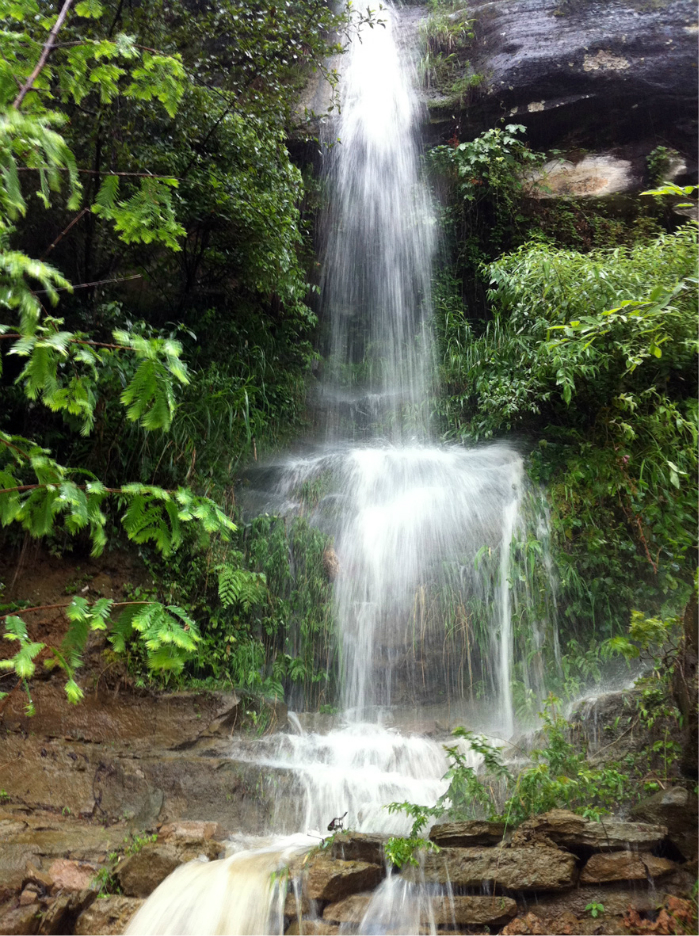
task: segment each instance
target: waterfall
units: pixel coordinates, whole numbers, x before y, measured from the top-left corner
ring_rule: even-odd
[[[327,233],[321,286],[322,317],[329,327],[327,371],[323,386],[323,405],[328,437],[335,440],[370,434],[400,440],[404,431],[425,436],[427,395],[433,380],[434,361],[430,332],[430,291],[435,222],[428,190],[420,174],[417,134],[418,104],[405,58],[399,53],[391,11],[381,11],[386,26],[363,31],[360,41],[352,42],[341,78],[345,89],[339,123],[332,128],[342,141],[330,150],[328,174],[332,196],[325,228]]]
[[[332,132],[341,138],[328,155],[330,208],[327,214],[321,304],[326,356],[317,406],[325,438],[303,454],[285,457],[251,475],[240,499],[249,512],[291,515],[303,512],[311,523],[333,537],[338,566],[333,592],[340,657],[342,719],[326,733],[306,731],[295,715],[293,733],[232,741],[231,756],[288,778],[277,797],[270,832],[287,837],[248,843],[245,850],[209,866],[194,862],[178,870],[154,892],[129,926],[131,933],[272,933],[283,924],[273,873],[318,841],[332,818],[346,813],[349,829],[407,834],[412,823],[405,815],[384,809],[392,800],[432,805],[446,789],[444,741],[458,722],[509,739],[516,725],[511,686],[514,665],[513,558],[517,538],[526,538],[526,483],[521,455],[505,443],[470,448],[431,443],[429,415],[436,370],[432,344],[430,296],[435,223],[428,190],[421,177],[417,132],[419,109],[408,62],[401,53],[395,12],[381,12],[387,25],[364,31],[348,52],[342,77],[343,111]],[[361,922],[360,932],[416,932],[418,924],[435,932],[427,891],[389,876]],[[317,504],[310,509],[302,493],[310,485],[323,492]],[[424,736],[427,720],[442,737]],[[458,742],[475,767],[479,758]],[[539,622],[536,639],[543,638],[548,624]]]

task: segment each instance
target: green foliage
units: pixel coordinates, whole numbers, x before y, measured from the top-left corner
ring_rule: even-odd
[[[384,850],[386,858],[392,865],[399,869],[408,864],[417,866],[419,863],[415,855],[416,850],[425,850],[436,852],[440,850],[434,843],[427,839],[414,836],[408,837],[400,837],[392,836],[384,843]]]
[[[539,442],[531,449],[528,463],[533,481],[546,486],[552,506],[553,560],[560,588],[557,598],[564,637],[588,646],[625,631],[631,607],[661,610],[669,617],[685,604],[695,551],[696,405],[696,227],[690,224],[637,245],[583,254],[533,242],[489,265],[493,319],[477,326],[468,320],[455,282],[444,277],[437,293],[438,330],[443,351],[444,421],[447,438],[484,439],[515,431],[532,434]]]
[[[664,647],[673,636],[678,637],[681,625],[680,620],[676,615],[664,620],[657,617],[648,617],[635,609],[631,614],[631,621],[628,632],[628,637],[624,636],[613,637],[603,643],[603,649],[606,654],[619,653],[627,659],[637,659],[641,654],[650,650],[656,653]]]
[[[204,674],[279,697],[287,685],[323,693],[329,661],[327,582],[310,568],[323,552],[319,538],[313,539],[313,559],[299,558],[295,582],[288,571],[272,588],[242,539],[227,549],[236,526],[208,492],[227,500],[233,468],[302,422],[305,374],[314,355],[308,337],[316,319],[305,302],[308,291],[304,252],[308,232],[299,208],[304,186],[285,146],[294,88],[315,68],[334,84],[325,62],[359,26],[376,27],[375,15],[298,0],[279,15],[276,4],[227,1],[202,10],[185,3],[107,6],[88,0],[70,10],[54,48],[29,82],[55,17],[31,0],[0,4],[0,308],[7,312],[0,329],[6,407],[0,417],[0,522],[20,526],[31,536],[88,536],[95,556],[107,547],[116,524],[154,567],[162,556],[180,572],[191,565],[203,574],[196,587],[179,587],[161,570],[158,593],[128,607],[72,604],[65,644],[46,651],[66,673],[72,702],[81,694],[74,678],[89,631],[106,628],[113,652],[126,658],[140,681],[160,672],[170,681]],[[9,667],[25,685],[39,652],[23,623],[11,622],[7,633],[21,646]],[[307,534],[295,527],[285,563]],[[190,327],[169,324],[173,315],[195,325],[199,341]],[[46,311],[63,296],[60,318]],[[219,47],[211,46],[211,35],[226,37]]]
[[[652,183],[657,184],[667,177],[670,166],[672,161],[679,158],[679,154],[676,150],[661,145],[657,145],[646,158],[646,162],[648,170],[648,174]]]
[[[593,902],[586,904],[585,911],[590,913],[592,918],[597,918],[605,909],[603,904]]]
[[[586,760],[585,754],[574,746],[570,739],[570,726],[558,712],[558,699],[550,696],[541,715],[543,746],[529,752],[530,765],[515,775],[503,762],[501,751],[484,738],[458,727],[453,733],[468,743],[469,750],[479,754],[482,759],[479,769],[469,764],[464,748],[460,746],[444,746],[451,766],[443,778],[450,781],[447,791],[430,807],[407,803],[392,803],[387,806],[389,812],[403,811],[414,820],[410,836],[417,836],[430,819],[446,816],[454,820],[482,817],[493,820],[504,820],[508,827],[515,827],[532,816],[557,808],[565,808],[589,818],[598,818],[629,797],[629,776],[613,765],[593,768]]]
[[[472,21],[464,9],[455,10],[455,4],[436,2],[431,4],[431,10],[428,16],[420,25],[420,36],[423,48],[419,69],[425,87],[447,94],[462,94],[469,85],[469,71],[470,67],[466,54],[475,36]]]

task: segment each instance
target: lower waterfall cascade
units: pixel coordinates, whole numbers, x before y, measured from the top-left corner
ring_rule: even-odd
[[[278,803],[268,837],[240,836],[231,841],[227,858],[209,863],[194,861],[179,868],[153,892],[128,926],[127,933],[244,934],[283,933],[284,867],[320,843],[331,819],[345,815],[347,829],[408,835],[411,820],[384,807],[395,800],[430,805],[447,789],[444,743],[455,724],[472,724],[505,744],[516,728],[511,686],[514,662],[513,608],[527,599],[525,586],[511,584],[511,553],[529,524],[546,525],[545,513],[524,509],[536,499],[525,478],[522,456],[506,443],[469,448],[431,443],[426,416],[434,370],[430,333],[430,286],[435,223],[426,186],[420,176],[416,124],[419,116],[408,57],[402,49],[394,10],[381,11],[386,23],[352,44],[343,73],[343,108],[328,172],[332,194],[321,297],[324,319],[329,322],[328,373],[318,395],[326,442],[257,469],[242,496],[248,513],[292,516],[305,510],[299,491],[317,482],[324,492],[307,519],[333,538],[339,569],[334,585],[334,608],[340,658],[341,714],[328,732],[304,731],[300,717],[291,719],[297,730],[231,744],[231,757],[286,774],[291,782]],[[360,933],[435,931],[430,889],[389,874],[357,924]],[[487,653],[477,653],[465,608],[487,636]],[[550,613],[535,640],[555,635],[555,592],[551,589]],[[527,685],[541,694],[544,675],[524,666]],[[427,737],[422,729],[431,718],[442,728]],[[474,767],[480,762],[465,742],[458,742]],[[474,700],[476,677],[486,696]],[[448,634],[444,622],[449,614],[455,623]]]

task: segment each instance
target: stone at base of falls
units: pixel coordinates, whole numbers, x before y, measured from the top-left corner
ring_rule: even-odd
[[[37,932],[38,924],[39,907],[35,905],[23,906],[11,909],[4,913],[0,909],[0,932],[6,936],[26,936]]]
[[[332,857],[344,860],[356,860],[381,865],[386,861],[384,846],[389,837],[388,835],[365,833],[344,832],[335,835],[331,848]]]
[[[302,882],[302,892],[308,899],[336,902],[354,893],[371,889],[377,886],[385,875],[385,868],[379,865],[357,860],[351,861],[339,860],[324,852],[319,852],[304,861],[298,861],[290,865],[290,876],[300,878]]]
[[[61,858],[53,861],[48,870],[48,874],[52,880],[51,891],[79,891],[90,887],[91,883],[98,871],[98,867],[94,864]]]
[[[118,868],[116,874],[120,887],[126,896],[140,898],[148,897],[159,884],[180,865],[203,856],[208,860],[216,860],[222,853],[225,847],[215,840],[189,839],[180,839],[146,844],[139,852],[127,858]]]
[[[42,936],[57,936],[61,934],[72,933],[77,919],[95,900],[97,896],[96,890],[85,889],[79,892],[59,895],[48,908],[41,921],[37,932]]]
[[[631,810],[632,818],[651,823],[660,823],[667,826],[669,838],[687,860],[691,860],[697,857],[698,845],[697,827],[698,821],[698,804],[696,795],[681,787],[671,787],[657,793],[641,802]]]
[[[429,834],[429,838],[440,847],[468,847],[490,845],[497,845],[502,839],[505,833],[505,823],[480,820],[470,820],[461,822],[454,822],[435,824]]]
[[[360,893],[354,894],[340,901],[328,905],[323,912],[323,919],[329,921],[336,923],[357,923],[362,919],[374,896],[374,891],[369,891]]]
[[[574,933],[578,936],[616,936],[620,934],[629,932],[622,917],[600,918],[593,918],[588,915],[580,918],[569,912],[564,912],[555,917],[540,918],[535,912],[529,912],[512,920],[505,928],[500,931],[501,936],[560,936],[569,936]]]
[[[302,933],[305,936],[333,936],[340,932],[340,927],[321,920],[306,919],[302,920],[296,920],[293,921],[285,931],[286,936],[301,936]]]
[[[444,896],[433,898],[432,907],[435,926],[486,924],[500,926],[506,923],[517,914],[517,902],[511,898],[500,896]]]
[[[218,822],[201,820],[181,820],[161,826],[159,832],[159,839],[175,838],[180,839],[185,838],[189,839],[218,840],[226,837],[225,831]]]
[[[583,917],[587,915],[586,907],[591,904],[603,905],[605,916],[622,917],[631,906],[639,913],[654,912],[665,894],[679,892],[691,892],[693,881],[682,881],[679,888],[672,886],[670,881],[664,880],[656,887],[648,887],[636,882],[616,882],[597,884],[582,884],[572,890],[545,895],[538,895],[536,900],[528,903],[527,910],[543,918],[554,917],[569,911],[579,917]]]
[[[598,883],[614,881],[628,881],[637,880],[646,881],[653,878],[663,877],[676,871],[678,866],[673,862],[664,858],[659,858],[647,853],[629,851],[625,852],[617,852],[599,853],[592,856],[582,870],[581,883]]]
[[[453,848],[443,849],[438,853],[425,854],[422,867],[409,867],[403,873],[404,879],[417,883],[422,879],[427,883],[468,887],[497,886],[504,889],[528,892],[566,889],[574,885],[576,874],[576,859],[573,854],[555,848],[543,846],[516,848]]]
[[[102,934],[102,936],[112,936],[123,933],[130,920],[143,903],[143,900],[122,896],[114,896],[102,899],[98,899],[86,910],[79,917],[76,924],[75,931],[76,936],[93,936],[93,934]]]
[[[297,894],[293,888],[290,888],[286,894],[283,912],[284,916],[292,918],[300,916],[305,916],[309,915],[311,907],[309,899],[305,896],[301,894]]]
[[[636,822],[624,822],[619,820],[603,818],[598,821],[586,819],[569,811],[556,809],[526,821],[517,829],[512,838],[513,846],[525,845],[538,841],[548,841],[575,851],[582,849],[601,851],[619,851],[634,847],[650,851],[658,846],[667,835],[667,826]]]
[[[435,926],[490,924],[501,926],[517,914],[517,902],[509,897],[495,896],[434,896],[431,902],[432,916]],[[323,912],[323,919],[336,923],[360,923],[374,895],[372,891],[352,895],[344,900],[328,905]],[[426,926],[430,921],[426,913],[422,921]]]

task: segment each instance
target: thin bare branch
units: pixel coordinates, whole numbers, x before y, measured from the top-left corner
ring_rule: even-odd
[[[65,0],[57,19],[50,32],[47,40],[43,47],[41,55],[34,69],[24,85],[19,92],[13,104],[14,109],[20,108],[26,95],[33,87],[34,83],[46,64],[51,51],[54,45],[56,37],[61,28],[72,5],[73,0]]]

